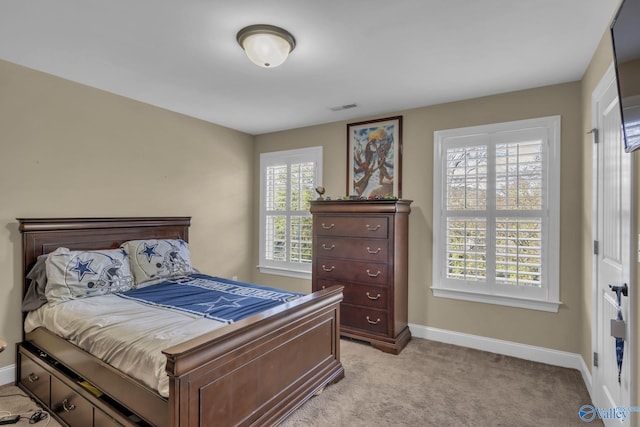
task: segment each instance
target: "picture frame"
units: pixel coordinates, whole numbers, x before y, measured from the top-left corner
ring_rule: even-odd
[[[361,198],[401,198],[402,192],[401,180],[402,162],[402,116],[384,118],[347,124],[347,196]]]

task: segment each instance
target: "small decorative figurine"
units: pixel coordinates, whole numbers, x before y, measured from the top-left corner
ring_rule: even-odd
[[[317,186],[315,189],[319,196],[318,196],[317,200],[324,200],[323,197],[323,196],[325,193],[325,188],[322,186]]]

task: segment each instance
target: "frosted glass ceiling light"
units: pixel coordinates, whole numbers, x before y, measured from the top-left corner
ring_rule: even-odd
[[[257,65],[266,68],[272,68],[281,65],[287,58],[289,54],[295,47],[296,43],[294,38],[290,33],[283,29],[275,26],[262,24],[249,26],[244,28],[237,33],[237,40],[240,45],[245,51],[250,60]]]

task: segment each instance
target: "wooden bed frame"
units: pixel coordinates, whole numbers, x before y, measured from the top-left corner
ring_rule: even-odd
[[[65,389],[77,402],[88,403],[91,411],[94,426],[117,425],[190,426],[275,425],[329,384],[344,378],[344,370],[340,361],[339,305],[342,299],[342,288],[334,287],[304,297],[164,350],[167,359],[166,370],[169,377],[170,391],[168,399],[65,340],[42,328],[26,334],[18,349],[18,370],[16,384],[48,408],[59,421],[73,425],[68,415],[79,405],[67,402],[55,402],[54,384],[62,383]],[[190,217],[104,218],[18,219],[23,237],[23,263],[25,276],[35,263],[39,255],[51,252],[58,247],[89,250],[115,248],[127,240],[159,238],[180,238],[188,242]],[[100,395],[79,384],[84,380],[104,394]],[[51,383],[37,385],[44,375]],[[41,369],[42,376],[29,371]],[[25,279],[23,296],[29,282]]]

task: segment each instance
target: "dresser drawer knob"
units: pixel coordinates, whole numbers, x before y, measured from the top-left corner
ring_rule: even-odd
[[[74,404],[70,403],[68,399],[64,399],[62,402],[62,407],[65,412],[69,412],[73,411],[76,407]]]
[[[366,292],[366,297],[367,295],[368,299],[373,300],[378,300],[381,296],[382,295],[378,293],[375,297],[371,296],[369,292]]]
[[[378,224],[374,226],[372,226],[368,224],[366,224],[366,226],[367,230],[372,231],[377,231],[381,226],[382,225]]]
[[[335,224],[333,224],[333,223],[327,226],[327,225],[324,224],[326,223],[322,223],[321,225],[323,229],[329,230],[333,228],[334,228]]]
[[[371,250],[370,246],[369,248],[368,246],[366,249],[369,254],[378,254],[381,250],[381,248],[377,248],[376,250]]]
[[[322,267],[323,271],[327,272],[331,272],[332,271],[335,269],[335,266],[332,266],[328,268],[324,265],[322,265]]]
[[[368,275],[368,276],[373,278],[377,277],[382,273],[378,270],[375,274],[370,272],[370,271],[368,268],[366,271]]]
[[[381,320],[380,318],[376,318],[378,319],[374,321],[371,320],[369,316],[366,316],[366,319],[368,323],[374,325],[378,324]]]
[[[28,381],[31,383],[33,383],[39,380],[39,376],[34,373],[30,373],[28,376]]]
[[[329,251],[333,250],[335,247],[335,245],[327,246],[323,242],[322,247],[323,249]]]

